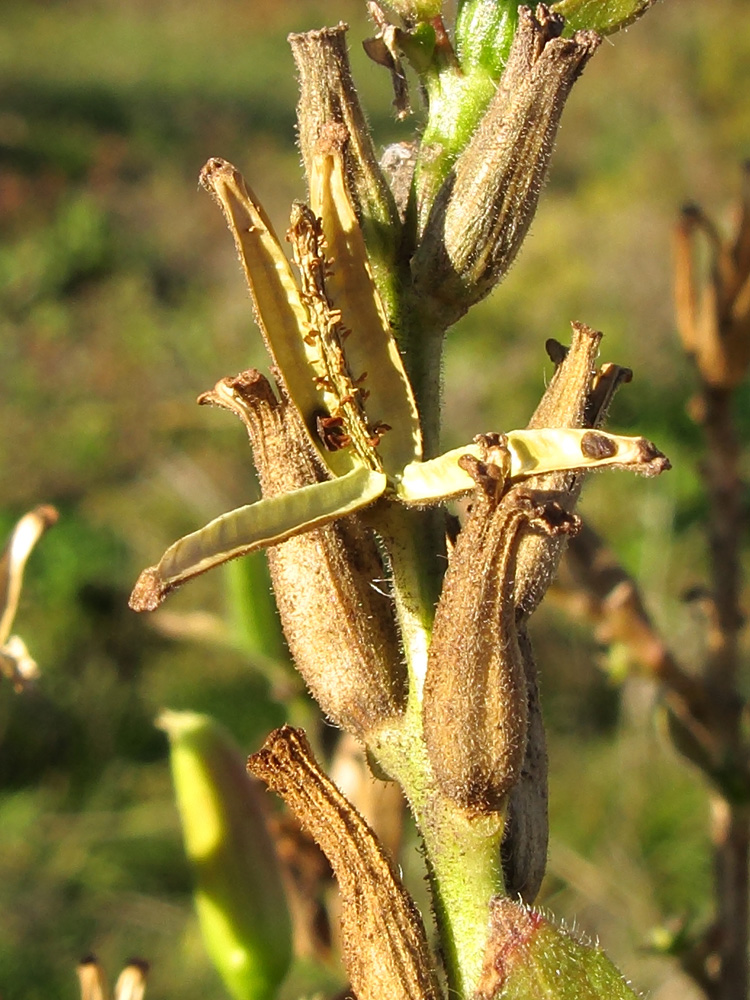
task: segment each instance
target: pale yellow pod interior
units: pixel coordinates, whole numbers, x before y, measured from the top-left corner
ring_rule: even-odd
[[[347,190],[342,157],[337,150],[315,157],[310,185],[310,207],[322,220],[328,255],[332,261],[332,271],[326,282],[327,292],[335,307],[341,311],[344,325],[352,331],[345,344],[346,359],[353,378],[368,373],[362,387],[370,393],[364,405],[371,425],[386,424],[392,429],[383,433],[376,449],[388,478],[395,478],[406,465],[421,458],[422,442],[416,402],[394,337],[374,282],[362,233]]]

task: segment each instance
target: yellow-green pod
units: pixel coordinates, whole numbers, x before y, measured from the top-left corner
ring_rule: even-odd
[[[291,962],[291,924],[275,851],[257,798],[260,793],[247,774],[242,756],[225,730],[209,717],[198,713],[165,711],[157,723],[169,734],[171,766],[186,849],[195,877],[195,900],[205,945],[230,994],[237,1000],[270,1000],[275,996]]]

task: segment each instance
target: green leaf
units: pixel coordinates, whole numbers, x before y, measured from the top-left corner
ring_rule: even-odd
[[[539,912],[505,898],[497,898],[492,901],[489,939],[483,976],[475,996],[484,1000],[623,1000],[635,1000],[636,995],[601,949],[578,939],[566,931],[556,926]]]
[[[266,827],[257,789],[247,774],[243,757],[226,732],[207,715],[165,711],[157,722],[169,735],[171,765],[187,854],[195,875],[195,902],[207,951],[235,1000],[272,1000],[285,976],[291,960],[291,926],[275,850]]]
[[[375,472],[358,465],[350,472],[338,478],[309,485],[280,496],[261,500],[221,515],[203,528],[180,539],[167,550],[158,564],[143,571],[131,595],[130,606],[136,610],[154,610],[169,593],[188,580],[222,563],[255,550],[279,543],[295,535],[323,525],[368,505],[384,493],[387,481],[384,473]]]
[[[560,0],[550,8],[565,17],[566,23],[565,33],[569,35],[575,30],[590,29],[604,35],[611,34],[639,19],[657,0]]]

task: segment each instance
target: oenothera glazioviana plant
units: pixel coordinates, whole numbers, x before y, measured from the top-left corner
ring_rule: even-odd
[[[511,900],[534,901],[544,872],[547,840],[545,744],[527,621],[545,593],[568,535],[578,528],[574,507],[586,470],[614,466],[653,476],[669,464],[648,440],[601,431],[614,390],[631,373],[613,364],[597,366],[600,334],[575,323],[570,348],[548,341],[555,371],[526,429],[485,433],[446,454],[438,448],[441,350],[446,329],[494,287],[511,265],[533,216],[566,96],[601,39],[592,28],[614,30],[646,10],[645,0],[567,1],[560,5],[582,29],[566,36],[564,17],[547,7],[486,0],[460,1],[451,33],[436,0],[399,0],[397,25],[376,3],[369,6],[379,32],[367,51],[393,71],[399,111],[406,110],[402,58],[408,59],[422,81],[429,108],[421,140],[391,148],[379,165],[349,72],[343,26],[291,37],[300,78],[299,136],[308,182],[308,202],[294,204],[288,233],[292,266],[259,203],[234,166],[211,158],[200,176],[223,210],[237,247],[279,391],[255,370],[222,380],[199,400],[233,410],[248,428],[263,496],[176,542],[138,581],[130,603],[139,610],[156,608],[169,592],[205,569],[265,547],[283,626],[297,666],[326,715],[358,738],[378,767],[404,789],[426,848],[442,966],[431,952],[422,919],[371,831],[318,767],[302,734],[286,728],[273,734],[248,767],[283,797],[327,853],[341,888],[344,958],[358,1000],[403,997],[474,996],[622,996],[628,990],[598,951],[584,948]],[[457,536],[447,545],[443,501],[468,495],[471,507]],[[184,726],[166,727],[184,751]]]

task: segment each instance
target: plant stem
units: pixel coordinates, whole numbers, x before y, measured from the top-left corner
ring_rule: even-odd
[[[380,507],[376,523],[387,553],[396,612],[409,676],[409,698],[420,704],[426,670],[427,658],[435,607],[440,594],[443,572],[440,562],[445,550],[441,512],[409,509],[400,504],[392,503],[384,514]]]
[[[387,771],[403,787],[424,842],[437,922],[450,996],[470,998],[480,974],[487,942],[490,899],[504,891],[500,858],[500,845],[503,829],[503,817],[500,813],[474,817],[442,795],[433,782],[422,734],[420,706],[412,699],[401,729],[380,734],[377,745],[370,747]]]
[[[711,806],[712,816],[711,832],[714,845],[714,874],[717,904],[717,918],[719,949],[721,960],[719,980],[708,988],[713,1000],[744,1000],[747,994],[748,965],[747,961],[748,923],[748,853],[750,845],[750,813],[747,805],[732,803],[718,794],[712,798]]]
[[[440,420],[442,388],[441,370],[445,328],[439,317],[430,315],[427,309],[416,300],[410,288],[403,296],[403,306],[402,310],[403,324],[399,334],[399,345],[404,355],[404,362],[419,410],[423,444],[423,458],[428,459],[439,455]]]
[[[425,844],[450,992],[462,997],[470,997],[481,972],[487,941],[490,899],[505,892],[499,855],[503,828],[503,816],[497,813],[472,820],[438,793],[425,797],[422,809],[413,807]]]
[[[710,659],[710,677],[717,686],[729,694],[736,690],[739,667],[737,649],[738,632],[743,625],[739,609],[740,571],[740,549],[738,542],[742,532],[742,485],[738,470],[739,449],[732,417],[732,394],[730,390],[716,389],[704,385],[702,391],[703,427],[706,437],[707,451],[703,474],[709,499],[709,538],[715,621],[709,637]]]
[[[732,417],[732,392],[728,389],[714,389],[703,382],[701,394],[702,412],[707,451],[703,474],[709,499],[709,539],[714,612],[709,633],[709,651],[706,678],[712,695],[723,708],[726,765],[730,772],[744,768],[741,701],[737,688],[739,667],[738,636],[742,623],[739,607],[741,575],[739,557],[743,525],[741,499],[742,486],[738,468],[739,450]],[[748,996],[748,945],[749,913],[748,908],[750,817],[747,804],[735,802],[725,796],[715,796],[712,802],[715,886],[716,890],[720,971],[714,994],[717,1000],[734,1000]]]

